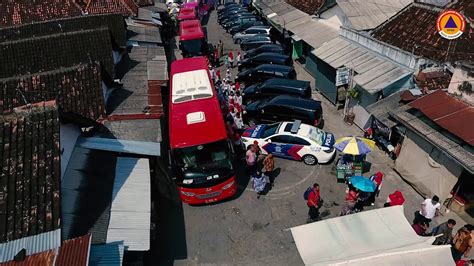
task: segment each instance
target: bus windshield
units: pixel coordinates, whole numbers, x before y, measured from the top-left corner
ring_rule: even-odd
[[[202,44],[203,46],[203,40],[201,39],[197,39],[193,40],[181,41],[182,47],[188,53],[198,55],[196,54],[201,54]]]
[[[191,147],[176,149],[176,162],[182,167],[186,170],[202,170],[222,169],[232,170],[232,164],[230,156],[230,152],[228,147],[228,143],[224,140],[215,142]]]

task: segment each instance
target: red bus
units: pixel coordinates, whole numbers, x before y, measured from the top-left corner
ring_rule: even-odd
[[[179,22],[181,22],[185,20],[193,20],[197,19],[197,16],[195,8],[186,8],[184,7],[180,9],[177,18]]]
[[[198,204],[215,202],[232,196],[236,193],[235,174],[232,162],[233,149],[232,144],[228,137],[223,117],[205,57],[195,57],[174,61],[171,65],[170,96],[169,107],[169,134],[171,155],[170,159],[173,175],[176,179],[180,195],[183,202],[191,204]]]
[[[188,57],[204,55],[208,54],[209,49],[205,35],[203,30],[200,24],[199,20],[186,20],[181,22],[179,26],[179,30],[180,48],[184,57]]]

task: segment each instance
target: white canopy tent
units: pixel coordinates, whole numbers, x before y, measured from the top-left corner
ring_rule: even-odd
[[[421,237],[416,234],[405,217],[403,211],[403,206],[395,206],[393,207],[377,209],[335,218],[291,228],[292,235],[303,262],[307,265],[359,265],[363,266],[380,265],[438,265],[443,266],[454,265],[449,246],[434,246],[430,244],[434,241],[434,237]]]

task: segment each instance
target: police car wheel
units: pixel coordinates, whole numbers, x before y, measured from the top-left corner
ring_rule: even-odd
[[[316,165],[318,161],[316,157],[312,155],[305,155],[302,157],[302,161],[307,165]]]

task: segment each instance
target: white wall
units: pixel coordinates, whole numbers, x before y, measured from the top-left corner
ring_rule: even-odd
[[[71,124],[64,124],[60,123],[60,138],[61,160],[61,179],[63,177],[73,151],[77,139],[81,133],[80,128],[75,125]]]
[[[453,75],[450,83],[448,88],[448,92],[452,94],[461,95],[461,93],[458,89],[458,87],[463,81],[467,81],[471,83],[474,88],[474,77],[470,77],[467,75],[467,71],[465,71],[460,68],[456,68],[453,73]],[[470,103],[470,104],[474,105],[474,93],[470,95],[463,93],[461,97],[462,97],[462,99]]]

